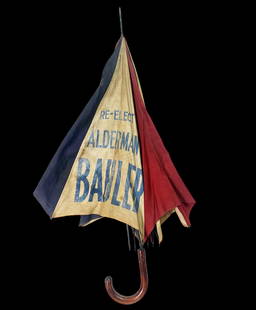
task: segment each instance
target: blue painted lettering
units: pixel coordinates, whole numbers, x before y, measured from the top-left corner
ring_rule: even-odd
[[[75,197],[75,202],[80,202],[84,201],[88,194],[89,190],[89,183],[87,179],[88,174],[89,176],[90,168],[90,163],[88,159],[84,158],[80,158],[78,161],[77,180],[76,184]],[[80,197],[81,184],[82,182],[84,186],[82,195]],[[82,173],[83,165],[85,165],[85,171],[83,172]]]
[[[92,201],[93,199],[93,197],[96,193],[98,196],[98,201],[102,201],[102,159],[98,159],[96,165],[95,173],[94,174],[92,183],[91,188],[91,189],[88,201]],[[97,188],[96,186],[97,184]]]
[[[112,130],[111,132],[110,143],[110,148],[114,149],[115,147],[113,144],[114,136],[116,135],[116,131]]]
[[[109,131],[108,130],[104,130],[103,135],[103,147],[106,148],[108,147],[109,143]]]
[[[129,206],[128,199],[129,189],[132,188],[131,175],[131,171],[134,170],[136,171],[136,167],[133,165],[132,165],[129,163],[127,174],[125,186],[125,191],[124,198],[122,203],[122,207],[123,207],[130,210],[131,206],[130,204]]]
[[[120,148],[120,149],[124,149],[126,150],[128,149],[128,145],[129,133],[127,133],[123,132],[122,135],[121,143]]]
[[[105,186],[103,196],[103,201],[107,201],[109,198],[114,176],[116,164],[116,160],[113,160],[109,159],[108,161],[107,159],[107,164],[105,180]],[[110,171],[111,168],[111,173]]]
[[[113,206],[118,206],[137,213],[139,208],[141,198],[144,191],[142,170],[129,163],[126,174],[122,172],[123,164],[121,160],[116,161],[111,159],[104,160],[99,157],[96,162],[95,170],[91,168],[90,161],[85,158],[80,158],[78,161],[77,178],[75,190],[75,195],[74,202],[84,202],[88,196],[88,202],[105,202],[109,200]],[[121,187],[122,174],[125,179],[125,184]],[[105,176],[105,180],[103,180],[103,166],[104,162]],[[91,185],[88,179],[92,179]],[[92,177],[87,177],[91,174]]]
[[[121,177],[122,161],[119,160],[118,163],[118,168],[116,180],[114,188],[113,196],[112,197],[111,204],[118,206],[120,205],[120,201],[117,200],[117,198],[119,190]]]
[[[90,146],[91,143],[92,147],[95,147],[94,136],[94,132],[92,129],[91,134],[89,138],[89,140],[87,146],[87,147]]]

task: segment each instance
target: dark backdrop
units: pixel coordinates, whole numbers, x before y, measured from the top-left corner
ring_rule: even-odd
[[[22,162],[18,175],[23,175],[19,187],[22,191],[15,216],[17,232],[14,237],[19,289],[22,288],[20,297],[27,305],[57,306],[60,301],[73,308],[82,307],[92,310],[92,305],[117,309],[121,307],[110,300],[105,291],[103,279],[107,275],[112,275],[116,289],[122,294],[133,294],[139,285],[136,253],[128,251],[125,225],[110,219],[103,219],[84,228],[78,228],[78,217],[73,217],[50,220],[32,194],[37,184],[60,143],[99,84],[102,68],[111,54],[120,35],[118,11],[118,2],[100,1],[94,5],[44,4],[28,6],[22,22],[22,27],[17,27],[17,41],[19,70],[17,79],[21,82],[19,93],[23,95],[16,114],[22,113],[22,132],[18,147]],[[219,153],[217,135],[222,118],[222,106],[225,99],[221,95],[225,70],[220,73],[221,64],[225,55],[223,46],[228,38],[223,27],[224,19],[220,9],[210,5],[182,4],[178,6],[150,1],[139,7],[138,3],[126,1],[122,3],[124,32],[138,72],[147,108],[178,171],[197,202],[191,214],[192,227],[188,229],[182,227],[175,214],[163,226],[164,240],[160,247],[156,246],[147,250],[149,281],[148,293],[140,303],[130,307],[136,310],[156,303],[161,308],[188,307],[207,308],[207,304],[218,302],[225,293],[225,277],[216,297],[214,282],[219,276],[219,266],[225,264],[221,255],[219,239],[219,224],[215,221],[216,207],[221,195],[216,180]]]

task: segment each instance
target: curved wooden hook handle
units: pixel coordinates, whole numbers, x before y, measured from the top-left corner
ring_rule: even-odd
[[[116,302],[118,303],[127,305],[136,303],[137,302],[142,299],[147,291],[148,287],[148,276],[146,258],[146,254],[144,249],[138,249],[137,251],[139,264],[140,274],[140,279],[141,281],[139,290],[134,294],[130,296],[125,296],[120,294],[114,289],[111,276],[107,276],[105,279],[105,287],[109,296]]]

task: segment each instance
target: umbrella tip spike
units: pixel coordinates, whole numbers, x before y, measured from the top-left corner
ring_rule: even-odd
[[[119,18],[120,28],[121,36],[123,36],[123,29],[122,18],[122,14],[121,7],[119,7]]]

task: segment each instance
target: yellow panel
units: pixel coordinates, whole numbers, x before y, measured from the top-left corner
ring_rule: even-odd
[[[144,235],[144,196],[142,178],[142,170],[138,136],[133,100],[128,64],[127,59],[125,38],[123,39],[116,67],[111,82],[98,107],[89,129],[83,141],[68,178],[54,212],[52,217],[58,217],[70,215],[82,215],[95,214],[116,219],[125,223],[139,230],[143,240]],[[133,198],[137,196],[137,200]]]

